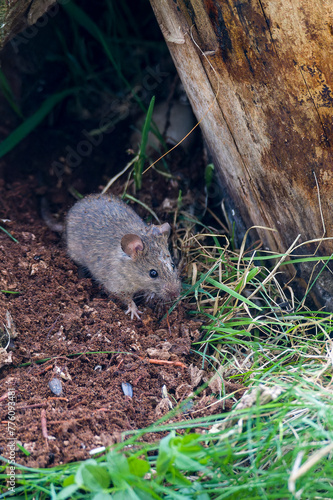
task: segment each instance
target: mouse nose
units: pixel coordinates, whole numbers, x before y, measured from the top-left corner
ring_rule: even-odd
[[[176,285],[168,288],[167,291],[168,294],[171,299],[177,299],[180,293],[180,286]]]

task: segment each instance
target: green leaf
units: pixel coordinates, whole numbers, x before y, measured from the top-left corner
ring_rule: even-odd
[[[214,164],[211,163],[207,165],[205,169],[205,182],[206,188],[209,188],[212,182],[214,175],[214,171],[215,169]]]
[[[132,488],[128,487],[127,488],[122,490],[123,491],[118,491],[112,495],[112,500],[143,500],[141,499],[145,497],[140,497]]]
[[[136,475],[134,476],[142,477],[150,471],[150,467],[149,463],[145,460],[132,457],[131,456],[128,460],[129,469],[131,474]]]
[[[51,500],[56,500],[57,496],[57,494],[53,483],[51,483],[50,488],[50,496]]]
[[[205,467],[197,460],[195,460],[191,458],[185,453],[179,453],[175,459],[174,464],[177,468],[188,471],[198,471],[205,470]]]
[[[104,489],[109,487],[111,480],[110,476],[107,470],[103,467],[99,465],[87,465],[84,472],[84,483],[90,490],[95,491],[100,489]]]
[[[33,115],[28,118],[20,125],[5,139],[1,142],[0,147],[0,158],[7,154],[10,151],[24,138],[40,124],[41,122],[50,112],[56,105],[70,95],[77,91],[75,87],[56,94],[54,94],[45,100],[37,111]]]
[[[169,472],[167,472],[166,477],[167,482],[180,487],[186,486],[190,486],[191,485],[191,481],[186,478],[178,469],[173,466],[172,465]]]
[[[116,487],[124,488],[127,484],[130,474],[130,469],[127,458],[123,455],[119,453],[113,451],[108,453],[106,457],[106,461],[109,473],[111,477],[112,481]]]
[[[177,476],[176,469],[180,469],[188,471],[198,471],[205,470],[205,466],[200,462],[202,447],[197,441],[199,435],[194,433],[181,436],[177,436],[173,430],[169,435],[163,438],[160,443],[158,459],[156,465],[157,474],[160,476],[166,475],[168,477],[169,474],[176,479],[183,480],[183,475]]]
[[[210,496],[203,490],[203,487],[201,483],[195,482],[196,483],[191,483],[191,487],[187,488],[187,487],[181,489],[180,492],[185,500],[191,500],[195,498],[195,500],[209,500]]]
[[[173,451],[170,446],[170,442],[175,436],[175,431],[171,431],[168,435],[161,439],[159,446],[159,451],[157,460],[156,465],[156,469],[158,476],[164,476],[167,471],[172,463],[174,459],[174,455]]]
[[[99,492],[91,499],[94,500],[114,500],[115,497],[114,496],[109,494],[105,492]]]
[[[169,468],[174,458],[172,453],[167,453],[166,451],[163,451],[159,452],[156,464],[156,469],[158,476],[164,476],[167,471]]]
[[[76,475],[72,474],[68,476],[64,479],[63,484],[64,487],[68,486],[72,484],[75,484],[75,476]]]
[[[185,436],[181,436],[181,441],[180,443],[182,448],[186,448],[187,450],[192,452],[196,452],[203,448],[201,446],[197,441],[199,437],[200,439],[200,434],[196,433],[191,433],[187,434],[183,435]]]
[[[254,267],[254,268],[250,270],[248,274],[246,276],[246,283],[248,283],[260,272],[260,268],[258,267]]]
[[[84,473],[86,465],[90,464],[91,465],[97,465],[97,461],[93,459],[89,459],[84,462],[85,463],[80,464],[80,465],[75,475],[75,483],[80,487],[84,485],[83,473]]]
[[[158,496],[155,489],[155,485],[149,486],[147,485],[150,483],[145,482],[145,488],[142,484],[141,487],[137,487],[133,488],[134,493],[138,496],[140,500],[158,500],[158,499],[162,500],[160,496]]]
[[[73,498],[74,493],[79,489],[79,486],[76,484],[71,484],[60,491],[56,496],[56,500],[65,500],[69,498]]]
[[[168,434],[168,435],[161,439],[159,446],[159,453],[163,451],[167,453],[170,449],[170,441],[176,437],[176,434],[174,430]]]
[[[110,476],[107,470],[96,462],[95,460],[91,459],[81,464],[76,474],[75,479],[77,485],[82,487],[83,486],[87,488],[91,491],[96,491],[107,488],[109,487],[111,480]]]
[[[245,278],[245,283],[250,283],[253,278],[259,273],[260,273],[260,268],[258,267],[253,267],[248,273],[243,275],[241,280],[235,288],[235,291],[237,291],[244,287],[244,280]]]

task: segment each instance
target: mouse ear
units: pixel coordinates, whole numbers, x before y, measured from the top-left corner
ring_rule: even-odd
[[[164,223],[161,225],[155,225],[149,226],[150,232],[151,230],[152,235],[157,236],[164,236],[169,237],[171,229],[170,225],[168,223]]]
[[[124,252],[130,257],[133,259],[135,259],[139,253],[143,251],[144,247],[144,245],[141,239],[138,235],[132,234],[127,234],[122,237],[121,242],[121,247]]]

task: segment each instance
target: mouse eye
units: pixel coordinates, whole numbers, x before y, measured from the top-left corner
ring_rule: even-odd
[[[155,269],[151,269],[149,272],[150,277],[152,278],[156,278],[158,277],[158,273]]]
[[[172,269],[175,269],[175,264],[173,263],[171,263]]]

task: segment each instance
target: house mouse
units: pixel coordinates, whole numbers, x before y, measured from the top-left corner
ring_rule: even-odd
[[[116,196],[98,194],[89,196],[77,202],[69,211],[66,220],[65,229],[68,252],[70,257],[77,263],[88,269],[93,277],[104,286],[106,290],[118,297],[128,306],[126,314],[131,313],[131,319],[135,317],[140,319],[140,312],[133,300],[133,296],[140,291],[144,292],[146,298],[157,298],[167,301],[177,298],[180,293],[180,281],[178,272],[172,260],[168,247],[168,239],[170,232],[170,225],[166,223],[159,225],[146,225],[133,209]]]

